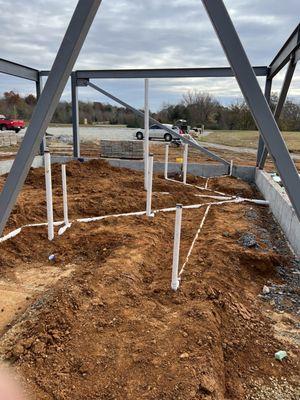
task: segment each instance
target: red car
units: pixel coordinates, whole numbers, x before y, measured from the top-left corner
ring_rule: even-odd
[[[25,128],[25,124],[23,120],[15,120],[7,118],[4,115],[0,115],[0,130],[3,131],[9,130],[11,131],[15,131],[16,133],[20,132],[20,130]]]

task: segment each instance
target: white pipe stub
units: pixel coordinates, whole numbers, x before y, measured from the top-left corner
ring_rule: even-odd
[[[180,279],[178,274],[179,266],[180,241],[181,235],[182,210],[183,206],[182,204],[177,204],[176,207],[175,226],[174,239],[173,256],[172,273],[172,277],[171,286],[172,290],[177,291],[179,287],[180,283]]]

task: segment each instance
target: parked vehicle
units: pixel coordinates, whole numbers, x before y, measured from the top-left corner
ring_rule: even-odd
[[[25,124],[23,120],[15,120],[8,118],[7,119],[4,115],[0,115],[0,130],[3,131],[9,130],[10,131],[15,131],[16,133],[20,132],[20,130],[25,128]]]
[[[182,130],[184,134],[188,134],[190,129],[190,127],[188,125],[186,120],[180,119],[176,121],[174,125],[175,126]]]
[[[170,142],[174,140],[180,140],[177,136],[173,135],[168,131],[155,124],[149,127],[149,139],[161,139],[167,141],[165,142]],[[168,124],[163,124],[168,128],[173,130],[179,134],[183,134],[183,133],[179,127]],[[139,140],[143,140],[144,138],[144,131],[145,130],[141,129],[135,133],[135,137]]]

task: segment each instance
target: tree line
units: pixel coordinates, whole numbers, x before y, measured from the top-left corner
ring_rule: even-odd
[[[227,106],[222,105],[215,97],[208,93],[195,90],[186,92],[178,104],[163,104],[160,110],[151,116],[163,123],[173,123],[179,119],[184,119],[188,121],[188,125],[195,127],[200,127],[204,124],[207,129],[241,130],[252,130],[257,128],[248,107],[244,101],[236,101]],[[90,124],[121,124],[130,127],[142,127],[143,121],[129,110],[122,107],[114,106],[110,104],[95,102],[79,102],[80,118],[80,123],[84,123],[85,119]],[[32,113],[37,101],[35,96],[31,94],[27,96],[23,97],[17,93],[12,91],[4,93],[0,100],[0,113],[7,117],[29,121]],[[287,99],[280,117],[279,125],[282,130],[295,131],[300,131],[300,104],[291,99]],[[52,120],[53,123],[68,124],[72,123],[72,106],[70,102],[65,101],[59,103]],[[275,93],[271,95],[270,107],[274,111],[279,97]]]

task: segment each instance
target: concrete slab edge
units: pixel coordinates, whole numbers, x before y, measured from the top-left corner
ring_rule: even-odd
[[[300,223],[297,216],[285,191],[280,185],[273,181],[270,175],[264,171],[257,169],[256,174],[255,181],[258,188],[266,200],[270,202],[270,208],[275,218],[279,224],[297,257],[300,257]]]

